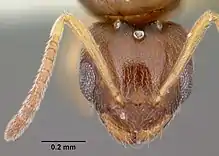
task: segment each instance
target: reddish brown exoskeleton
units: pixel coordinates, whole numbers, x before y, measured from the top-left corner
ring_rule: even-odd
[[[161,134],[163,129],[173,118],[182,103],[189,97],[192,87],[192,81],[193,65],[192,56],[197,46],[211,22],[215,22],[218,29],[219,27],[219,15],[211,11],[206,11],[197,21],[189,33],[184,30],[181,25],[166,20],[173,11],[180,7],[181,0],[153,0],[149,1],[143,0],[79,0],[90,12],[101,19],[101,22],[95,23],[88,29],[79,21],[75,17],[68,13],[63,13],[56,21],[53,26],[40,69],[33,86],[19,111],[9,123],[5,131],[5,141],[15,140],[21,136],[24,131],[29,125],[39,107],[51,75],[59,44],[65,24],[69,26],[75,34],[83,43],[85,47],[82,50],[80,64],[80,82],[81,91],[88,101],[92,103],[104,125],[114,138],[123,144],[139,144],[153,140],[157,135]]]

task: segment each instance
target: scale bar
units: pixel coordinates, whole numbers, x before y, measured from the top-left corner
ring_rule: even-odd
[[[72,141],[68,140],[70,141],[65,140],[67,141],[63,140],[45,140],[40,142],[45,143],[59,143],[66,142],[79,143],[86,143],[86,141],[84,140],[76,140]]]

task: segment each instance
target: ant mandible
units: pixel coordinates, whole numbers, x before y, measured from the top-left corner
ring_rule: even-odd
[[[173,11],[180,7],[182,0],[153,0],[149,1],[143,0],[79,0],[79,2],[93,14],[100,19],[100,22],[95,23],[88,29],[77,19],[72,15],[66,12],[61,15],[55,22],[52,28],[39,71],[32,87],[18,112],[7,125],[4,137],[6,141],[13,141],[19,138],[32,121],[38,109],[42,100],[51,76],[56,57],[59,44],[65,25],[69,27],[79,39],[83,42],[84,46],[81,51],[80,70],[80,85],[81,91],[87,100],[92,103],[98,114],[101,120],[111,135],[118,141],[123,144],[139,144],[152,141],[155,137],[161,134],[163,129],[170,123],[180,106],[191,94],[192,86],[193,63],[192,56],[196,48],[210,24],[214,21],[219,31],[219,15],[212,11],[206,11],[195,23],[190,32],[186,32],[181,25],[166,20]]]

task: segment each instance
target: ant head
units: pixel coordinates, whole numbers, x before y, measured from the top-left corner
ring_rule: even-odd
[[[122,20],[127,22],[136,24],[141,23],[146,23],[159,19],[159,18],[167,13],[171,12],[177,8],[180,4],[181,0],[129,0],[116,0],[118,1],[110,0],[79,0],[80,3],[96,16],[101,17],[106,19],[117,20]]]

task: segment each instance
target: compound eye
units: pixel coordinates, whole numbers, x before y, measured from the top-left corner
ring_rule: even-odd
[[[94,69],[92,65],[91,64],[91,63],[85,61],[81,61],[80,65],[79,76],[79,80],[80,88],[82,93],[89,102],[93,102],[94,101],[94,97],[93,94],[96,84],[96,78]]]
[[[193,66],[194,66],[193,63],[193,59],[191,59],[186,66],[183,72],[181,73],[180,78],[180,93],[181,97],[180,102],[183,103],[190,95],[192,91],[193,83],[193,69],[194,71]]]

